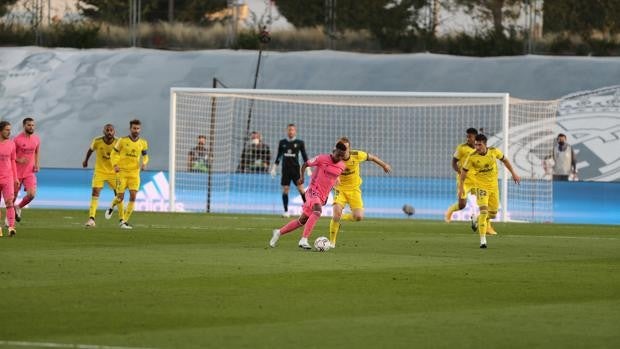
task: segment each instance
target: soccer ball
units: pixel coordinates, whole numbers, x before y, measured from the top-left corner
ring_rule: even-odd
[[[407,216],[411,216],[415,214],[415,210],[414,207],[408,204],[404,204],[406,205],[403,205],[402,210]]]
[[[331,247],[331,243],[327,237],[322,236],[317,238],[314,242],[314,247],[317,251],[322,252],[328,251]]]

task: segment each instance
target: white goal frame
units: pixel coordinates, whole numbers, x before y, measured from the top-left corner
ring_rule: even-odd
[[[502,106],[502,146],[504,151],[510,148],[510,108],[511,98],[508,93],[469,93],[447,92],[396,92],[374,91],[338,91],[316,90],[274,90],[232,89],[210,88],[191,88],[173,87],[170,91],[169,143],[169,170],[168,174],[170,186],[169,199],[169,211],[176,212],[176,202],[177,156],[177,146],[178,142],[177,135],[177,107],[178,95],[183,94],[229,96],[239,95],[248,96],[262,96],[273,97],[294,95],[301,97],[307,96],[318,97],[363,97],[418,98],[447,98],[496,99]],[[500,172],[500,187],[502,212],[510,213],[508,184],[510,179],[508,171],[502,169],[502,165],[498,164]],[[501,220],[506,222],[509,218],[509,214],[501,214]],[[463,140],[455,140],[455,146]]]

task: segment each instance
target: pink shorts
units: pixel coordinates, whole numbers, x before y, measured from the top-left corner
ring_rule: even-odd
[[[5,201],[5,203],[8,202],[12,202],[14,195],[14,183],[12,179],[10,181],[6,180],[2,181],[0,181],[0,196],[4,197]]]
[[[319,196],[312,192],[313,191],[308,190],[307,192],[306,190],[306,201],[302,207],[302,210],[304,214],[308,217],[312,215],[313,211],[313,206],[316,204],[320,205],[318,206],[323,206],[323,202]]]
[[[26,191],[30,189],[35,189],[36,191],[37,181],[35,174],[31,174],[19,179],[20,183],[20,187],[17,188],[16,192],[18,192],[19,188],[23,186]]]

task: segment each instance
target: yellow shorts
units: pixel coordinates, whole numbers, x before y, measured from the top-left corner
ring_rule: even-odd
[[[497,211],[499,207],[499,190],[497,189],[490,190],[481,188],[473,188],[472,191],[477,197],[477,204],[479,207],[483,206],[487,206],[489,211]]]
[[[91,185],[92,188],[103,188],[104,184],[107,183],[110,188],[114,190],[117,188],[117,175],[115,174],[106,174],[96,173],[96,171],[93,175]]]
[[[363,209],[363,203],[361,189],[355,189],[353,190],[334,190],[334,198],[333,203],[341,205],[343,208],[347,203],[351,209]]]
[[[118,183],[116,189],[117,193],[123,193],[127,188],[131,191],[138,191],[140,186],[140,176],[130,175],[129,176],[120,174],[118,177]]]

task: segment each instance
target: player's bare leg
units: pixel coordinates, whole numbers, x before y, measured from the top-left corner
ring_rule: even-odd
[[[289,222],[279,229],[275,229],[272,233],[272,237],[269,243],[270,247],[276,247],[278,241],[281,236],[293,231],[302,226],[307,222],[308,218],[303,212],[299,219],[294,219]]]
[[[322,209],[320,204],[314,204],[312,208],[312,214],[308,218],[305,224],[303,233],[302,237],[299,242],[299,247],[308,250],[312,248],[308,242],[308,239],[312,233],[314,227],[321,215]]]

